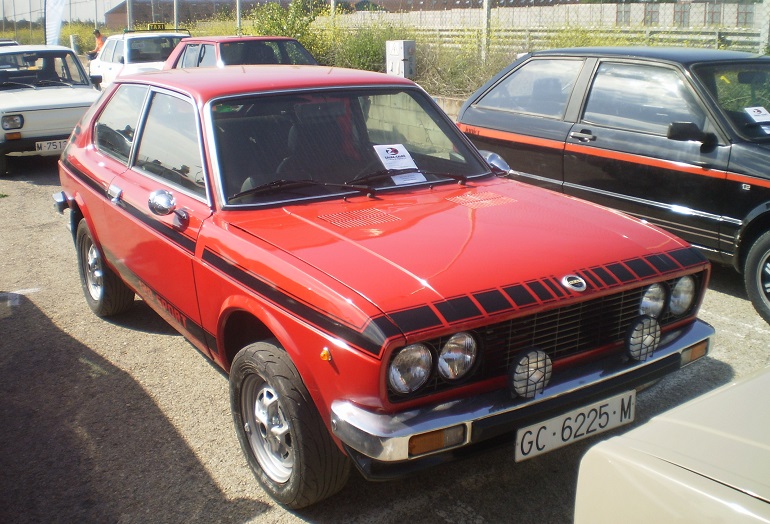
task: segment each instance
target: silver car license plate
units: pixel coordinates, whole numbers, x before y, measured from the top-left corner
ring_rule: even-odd
[[[36,152],[61,152],[66,146],[69,140],[65,139],[66,140],[58,140],[44,141],[36,142]]]
[[[635,402],[636,392],[632,390],[581,408],[572,411],[551,419],[528,426],[517,431],[516,438],[515,461],[520,462],[586,438],[632,422],[635,416]]]

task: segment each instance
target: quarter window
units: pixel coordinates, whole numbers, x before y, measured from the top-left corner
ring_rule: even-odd
[[[122,85],[117,91],[97,120],[95,127],[95,143],[98,150],[124,163],[128,164],[137,124],[147,92],[147,87],[132,85]]]
[[[598,70],[587,101],[583,118],[585,122],[623,129],[654,134],[666,135],[669,124],[676,122],[692,122],[702,128],[705,122],[705,113],[696,101],[690,90],[678,73],[672,69],[627,64],[603,63]]]
[[[190,44],[185,47],[184,54],[181,60],[180,68],[185,68],[198,67],[198,61],[200,48],[200,44]]]
[[[496,85],[476,104],[480,107],[532,114],[546,117],[559,118],[563,117],[576,79],[584,62],[580,60],[532,60],[514,71]]]
[[[195,116],[193,105],[187,101],[167,94],[155,93],[152,98],[138,149],[135,165],[143,170],[163,179],[169,183],[201,196],[205,195],[205,185],[197,131],[198,127]]]

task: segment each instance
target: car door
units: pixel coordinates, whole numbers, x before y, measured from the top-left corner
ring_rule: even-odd
[[[204,173],[200,128],[195,108],[191,100],[170,92],[149,90],[144,112],[135,136],[130,158],[131,168],[116,175],[109,189],[113,211],[109,226],[111,238],[121,240],[112,242],[112,251],[122,278],[133,285],[148,303],[168,321],[176,326],[202,351],[207,352],[206,336],[202,330],[193,276],[193,262],[198,234],[203,222],[211,213]]]
[[[548,57],[529,60],[509,72],[486,91],[463,112],[459,126],[471,139],[479,149],[491,151],[501,155],[517,173],[517,177],[525,177],[527,182],[561,191],[563,168],[563,151],[567,135],[574,121],[564,119],[584,63],[583,59],[559,57]]]
[[[633,214],[665,228],[698,246],[715,251],[719,249],[719,228],[724,203],[722,198],[730,152],[730,143],[721,137],[707,110],[681,71],[672,66],[628,61],[604,60],[598,62],[581,117],[568,134],[564,157],[564,192]],[[667,137],[670,123],[691,123],[710,137],[704,141],[691,140],[675,140]]]

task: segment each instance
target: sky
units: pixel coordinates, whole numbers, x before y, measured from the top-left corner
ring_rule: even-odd
[[[108,11],[124,0],[66,0],[66,5],[64,11],[64,21],[74,20],[91,21],[96,17],[101,26],[104,22],[104,12]],[[7,20],[14,20],[14,11],[15,9],[15,20],[29,20],[36,21],[42,18],[45,0],[1,0],[4,15]]]

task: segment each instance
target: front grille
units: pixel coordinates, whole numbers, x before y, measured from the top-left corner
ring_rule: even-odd
[[[622,345],[632,321],[639,317],[639,305],[644,288],[637,288],[619,293],[498,323],[475,330],[475,334],[480,343],[481,353],[477,369],[468,380],[481,381],[507,375],[512,360],[525,349],[536,348],[546,352],[554,363],[562,359],[600,348],[616,345]],[[428,383],[415,394],[405,397],[390,393],[390,400],[396,402],[436,393],[455,386],[444,381],[434,373]],[[449,336],[426,342],[435,350],[445,345]],[[665,312],[659,320],[662,327],[683,316],[675,317]],[[701,279],[695,274],[696,288],[701,289]],[[676,280],[669,280],[667,284],[670,290]]]

